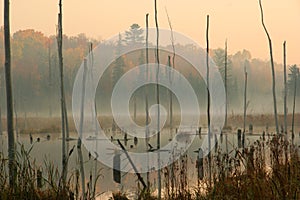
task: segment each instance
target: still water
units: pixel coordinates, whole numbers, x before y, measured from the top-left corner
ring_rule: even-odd
[[[62,143],[60,133],[33,134],[31,139],[30,135],[24,134],[19,135],[16,139],[18,143],[18,149],[22,143],[26,149],[32,148],[30,155],[31,159],[35,161],[37,167],[45,168],[45,162],[50,163],[50,162],[61,171],[61,161]],[[136,191],[138,183],[137,177],[131,173],[126,173],[122,172],[122,179],[121,184],[115,183],[113,180],[113,170],[95,159],[87,150],[84,145],[82,147],[84,160],[85,176],[88,177],[92,174],[94,178],[97,170],[101,175],[96,186],[98,194],[102,194],[97,199],[105,199],[114,191]],[[124,140],[124,133],[120,132],[116,132],[106,131],[106,136],[117,146],[116,138],[120,140],[128,151],[137,152],[143,152],[146,148],[155,147],[156,145],[156,136],[150,138],[147,145],[145,139],[140,139],[136,140],[132,137],[128,136],[127,140]],[[201,138],[195,131],[195,137],[186,153],[189,159],[188,165],[188,179],[191,184],[195,183],[197,175],[197,170],[195,166],[197,155],[194,151],[200,148],[207,134],[207,130],[202,127],[201,134]],[[237,129],[227,133],[224,133],[222,139],[219,134],[217,140],[219,148],[224,152],[230,152],[238,147],[237,134]],[[74,153],[70,156],[68,170],[70,174],[77,169],[79,169],[79,165],[76,146],[78,137],[77,133],[71,133],[70,137],[74,139],[67,142],[70,150],[74,147]],[[256,127],[253,135],[246,134],[245,139],[245,145],[246,147],[250,145],[255,141],[261,138],[265,127]],[[161,142],[162,146],[170,142],[172,138],[176,136],[175,129],[172,133],[168,128],[161,131]],[[0,137],[0,151],[7,157],[7,134],[3,133]],[[156,186],[156,172],[153,170],[150,174],[150,181],[154,189]],[[297,133],[295,135],[294,144],[299,145],[300,140],[298,132],[300,127],[296,127]],[[215,143],[216,140],[212,136],[211,143]],[[113,149],[111,152],[111,157],[115,156]],[[122,162],[128,163],[128,160],[123,160]],[[46,178],[46,171],[42,173]],[[268,139],[268,133],[264,136]],[[142,175],[145,180],[146,175],[142,174]],[[88,137],[84,139],[92,139]],[[99,149],[97,153],[101,153]]]

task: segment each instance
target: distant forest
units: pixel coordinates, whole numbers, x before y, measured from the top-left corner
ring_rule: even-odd
[[[20,113],[27,113],[27,115],[58,115],[60,107],[59,76],[56,36],[46,36],[41,32],[30,29],[17,31],[13,34],[11,39],[12,47],[12,67],[15,103],[14,101],[15,109]],[[252,58],[250,52],[246,50],[242,50],[228,56],[228,77],[229,113],[237,113],[242,110],[243,103],[244,71],[246,67],[248,74],[248,97],[249,103],[248,110],[248,114],[263,113],[272,113],[272,107],[271,74],[269,61],[265,61],[257,58]],[[63,53],[65,88],[67,105],[69,110],[71,109],[73,83],[78,69],[84,58],[88,53],[91,42],[94,47],[103,42],[95,39],[89,38],[83,33],[76,36],[63,36]],[[200,106],[205,106],[205,99],[206,92],[203,80],[200,76],[193,73],[192,69],[188,67],[188,63],[176,63],[176,66],[180,66],[177,70],[181,71],[189,81],[195,90],[198,96]],[[98,96],[104,93],[108,95],[113,87],[114,75],[113,69],[117,65],[113,65],[111,71],[107,73],[99,84],[97,92],[97,101],[99,105],[104,105],[109,102],[105,99],[98,98]],[[276,86],[278,99],[279,113],[283,113],[283,68],[282,64],[275,63],[277,85]],[[225,50],[221,48],[211,50],[210,55],[219,67],[221,74],[223,74],[225,57]],[[297,65],[290,65],[288,69],[289,107],[291,107],[294,83],[293,73],[297,70]],[[0,107],[5,109],[4,67],[0,67]],[[4,47],[3,40],[4,34],[3,27],[0,30],[0,63],[4,63]],[[108,48],[115,49],[116,45],[129,45],[129,38],[125,38],[114,44],[113,43],[105,44]],[[126,57],[122,57],[122,63],[127,70],[139,63],[131,63]],[[186,51],[194,50],[192,45],[185,45],[175,44],[175,48],[180,48]],[[138,97],[137,102],[139,110],[143,110],[143,99]],[[162,64],[167,64],[167,55],[162,60]],[[161,90],[162,96],[164,100],[164,90]],[[300,80],[298,80],[298,87],[298,91],[300,87]],[[300,96],[300,90],[297,95],[298,100]],[[107,106],[99,106],[100,110]],[[134,27],[128,30],[133,32]]]

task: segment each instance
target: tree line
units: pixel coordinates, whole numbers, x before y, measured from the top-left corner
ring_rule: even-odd
[[[29,114],[42,113],[51,115],[59,111],[59,75],[56,36],[47,36],[41,32],[30,29],[18,31],[11,35],[12,59],[12,72],[14,84],[13,88],[15,109],[20,112],[28,112]],[[69,110],[70,108],[73,83],[78,69],[81,64],[83,59],[87,55],[91,42],[95,48],[98,44],[107,45],[108,50],[115,51],[116,59],[105,73],[98,86],[97,94],[105,94],[103,96],[110,96],[113,86],[123,73],[135,66],[145,63],[145,52],[143,51],[132,55],[120,56],[118,54],[119,49],[127,45],[144,46],[143,30],[138,24],[134,24],[125,32],[126,38],[121,38],[114,44],[108,43],[88,37],[82,33],[75,36],[71,36],[63,35],[64,74],[66,99]],[[267,66],[269,62],[252,57],[250,52],[246,50],[242,50],[228,56],[228,107],[229,111],[236,112],[242,110],[243,88],[243,80],[244,68],[247,67],[249,82],[248,88],[249,96],[249,110],[260,110],[257,106],[265,107],[265,112],[271,111],[271,106],[268,110],[269,101],[267,96],[272,94],[269,89],[271,86],[271,75]],[[176,59],[177,70],[187,78],[195,90],[199,100],[199,104],[204,106],[206,101],[205,97],[206,93],[204,79],[199,75],[195,75],[191,66],[184,60]],[[290,101],[293,94],[294,83],[297,78],[297,88],[300,88],[300,77],[297,75],[298,65],[290,65],[288,75],[288,94]],[[223,78],[224,76],[225,50],[221,48],[211,50],[210,54],[220,71]],[[278,84],[277,89],[278,103],[283,104],[283,81],[283,68],[282,64],[275,63],[276,77]],[[0,30],[0,62],[4,64],[4,45],[3,43],[4,31],[3,26]],[[180,49],[192,53],[197,51],[193,45],[186,45],[174,44],[175,49]],[[2,97],[5,96],[4,85],[4,70],[0,67],[0,93]],[[161,63],[167,65],[169,52],[161,52]],[[161,88],[161,94],[162,102],[167,101],[166,88]],[[102,105],[108,103],[108,99],[96,98]],[[137,101],[143,101],[143,97],[136,91]],[[2,98],[0,105],[4,108],[6,98]],[[150,94],[150,103],[151,101],[151,92],[154,96],[154,85]],[[300,92],[298,92],[296,98],[299,98]],[[136,59],[136,63],[131,62]],[[141,105],[139,109],[144,109]]]

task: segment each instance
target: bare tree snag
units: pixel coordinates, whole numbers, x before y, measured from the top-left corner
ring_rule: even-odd
[[[206,34],[206,56],[207,74],[206,80],[207,88],[207,117],[208,135],[208,160],[209,180],[209,184],[211,187],[211,153],[210,155],[211,147],[211,139],[210,114],[210,99],[209,82],[209,76],[210,72],[209,67],[209,15],[207,15],[207,19]]]
[[[11,55],[10,34],[10,17],[9,19],[10,13],[9,0],[4,0],[4,34],[5,56],[5,72],[6,90],[7,112],[7,126],[8,142],[8,146],[9,168],[9,180],[10,186],[14,189],[16,185],[15,184],[16,176],[15,155],[15,143],[13,116],[13,101],[12,86],[11,65]]]
[[[266,35],[267,35],[269,46],[270,54],[270,58],[272,73],[272,84],[273,98],[274,110],[274,114],[276,129],[277,134],[279,134],[278,120],[277,115],[277,110],[276,93],[276,86],[275,73],[273,57],[272,44],[271,38],[266,27],[264,23],[264,18],[262,5],[261,0],[259,0],[260,9],[261,13],[261,19],[262,25],[264,29]]]

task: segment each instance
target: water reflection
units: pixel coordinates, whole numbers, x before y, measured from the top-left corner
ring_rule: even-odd
[[[100,171],[102,175],[97,185],[97,192],[101,193],[109,191],[116,191],[121,189],[126,190],[136,190],[137,186],[137,178],[131,173],[118,172],[114,171],[101,163],[97,159],[99,152],[89,152],[83,147],[84,165],[87,176],[92,173]],[[40,167],[44,165],[45,161],[50,162],[61,171],[61,138],[60,133],[52,134],[37,134],[31,133],[28,135],[24,134],[20,134],[18,138],[18,143],[24,145],[25,149],[29,149],[33,146],[30,156],[35,160],[36,165]],[[188,163],[188,179],[191,183],[196,182],[196,178],[199,177],[203,178],[205,169],[205,164],[199,155],[203,155],[202,149],[199,149],[207,133],[206,127],[198,128],[194,134],[198,135],[194,140],[186,153],[190,159]],[[137,152],[156,151],[156,137],[152,137],[146,140],[130,136],[121,132],[115,133],[108,131],[107,136],[116,146],[118,138],[126,147],[128,151]],[[239,136],[236,128],[230,132],[222,132],[221,134],[212,136],[211,141],[216,143],[218,148],[214,152],[220,151],[232,153],[234,149],[241,147],[238,140]],[[247,147],[259,139],[264,140],[270,139],[272,133],[268,133],[265,127],[256,127],[251,136],[247,133],[245,136],[245,147]],[[166,145],[175,134],[168,129],[164,129],[161,133],[161,146]],[[69,173],[73,173],[74,169],[79,168],[79,164],[77,160],[77,151],[75,150],[69,159]],[[0,151],[7,157],[7,134],[0,135]],[[182,132],[182,134],[177,134],[176,139],[185,143],[190,137]],[[117,159],[121,152],[115,151],[115,149],[111,149],[111,158]],[[156,172],[152,170],[149,176],[151,183],[155,183]],[[92,142],[98,141],[101,144],[101,139],[93,136],[90,136],[85,139]],[[299,134],[295,134],[294,139],[294,144],[299,145]],[[75,140],[68,141],[69,147],[75,146],[77,141]],[[128,163],[128,160],[122,158],[121,156],[119,162],[123,162]],[[71,133],[71,138],[77,138],[77,133]],[[293,138],[289,135],[289,141]],[[299,126],[295,129],[299,131]],[[141,175],[146,178],[146,174]]]

